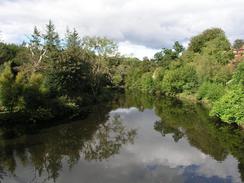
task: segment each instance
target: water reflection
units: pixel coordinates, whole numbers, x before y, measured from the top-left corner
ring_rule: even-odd
[[[208,111],[200,106],[167,99],[156,99],[146,96],[128,94],[119,98],[104,106],[100,106],[85,120],[48,129],[34,135],[11,140],[1,139],[0,144],[0,179],[4,182],[49,182],[72,183],[89,182],[93,183],[106,182],[126,182],[130,183],[165,182],[242,182],[244,178],[244,134],[241,130],[214,121],[208,117]]]
[[[133,140],[136,134],[136,130],[132,129],[127,129],[122,123],[118,115],[105,121],[98,121],[99,115],[90,124],[87,124],[89,120],[83,121],[82,123],[74,123],[70,125],[64,125],[46,130],[39,134],[31,136],[25,136],[18,139],[7,141],[2,141],[0,148],[0,163],[4,168],[0,170],[0,180],[9,181],[12,179],[18,182],[46,182],[51,180],[55,182],[59,176],[60,171],[62,171],[63,165],[67,164],[70,170],[79,160],[79,159],[84,157],[85,160],[104,160],[118,153],[121,146],[128,143],[133,143]],[[29,165],[33,168],[32,172],[28,172],[28,177],[21,178],[20,167],[30,168]],[[31,180],[29,176],[33,177]],[[7,174],[4,172],[8,172],[8,177]]]
[[[85,160],[100,160],[100,161],[108,158],[115,154],[118,154],[121,147],[123,145],[127,144],[128,142],[133,143],[134,138],[136,134],[136,130],[134,129],[129,130],[123,125],[121,121],[120,116],[114,116],[114,117],[111,121],[111,118],[107,123],[99,125],[98,129],[93,136],[91,140],[85,142],[84,147],[83,153],[85,158]]]

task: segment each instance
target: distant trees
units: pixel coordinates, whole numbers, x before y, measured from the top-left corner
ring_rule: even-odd
[[[105,57],[110,56],[115,56],[118,52],[118,46],[114,41],[110,40],[105,37],[91,37],[87,36],[83,38],[82,43],[82,48],[85,50],[91,51],[93,53],[98,55],[99,56]]]
[[[77,33],[76,29],[73,29],[73,31],[71,31],[68,29],[67,28],[66,35],[66,45],[67,49],[75,50],[77,49],[81,49],[81,46],[82,42],[80,37],[79,36],[78,31]]]
[[[238,39],[234,41],[233,46],[234,49],[240,49],[244,44],[244,40],[242,39]]]
[[[172,49],[163,48],[162,51],[158,52],[154,55],[154,61],[158,63],[159,65],[166,66],[170,63],[168,62],[175,60],[179,58],[180,54],[184,51],[184,48],[177,40],[174,44]]]
[[[239,81],[243,74],[242,68],[242,64],[236,69],[233,76],[233,69],[229,65],[230,61],[234,59],[234,57],[230,42],[225,35],[224,31],[218,28],[212,28],[204,31],[198,35],[193,37],[190,41],[188,49],[184,50],[183,46],[176,41],[172,49],[164,49],[154,55],[154,60],[155,65],[150,64],[145,61],[144,64],[137,63],[138,66],[131,70],[128,74],[125,82],[128,89],[135,89],[146,93],[170,95],[193,95],[196,99],[208,101],[209,104],[214,106],[213,107],[211,114],[216,115],[226,122],[235,122],[239,124],[243,124],[244,108],[242,105],[244,96],[243,81]],[[243,41],[236,41],[235,47],[240,47]],[[147,65],[148,69],[144,69],[141,65]]]
[[[57,111],[64,111],[63,115],[72,116],[80,115],[82,106],[92,103],[98,100],[107,88],[120,88],[124,87],[130,90],[135,90],[156,95],[191,95],[200,100],[208,101],[213,107],[211,114],[216,115],[225,121],[230,121],[239,123],[243,123],[243,107],[241,103],[243,96],[243,64],[240,64],[236,70],[229,66],[230,61],[234,59],[233,51],[230,43],[223,30],[216,28],[208,29],[204,31],[190,40],[189,46],[186,50],[177,40],[171,48],[165,48],[155,54],[153,59],[144,58],[143,61],[133,58],[119,56],[117,43],[105,37],[88,37],[80,38],[78,33],[74,28],[71,32],[68,28],[61,45],[59,35],[56,31],[53,23],[49,20],[44,35],[35,27],[27,46],[0,43],[0,61],[1,65],[0,82],[0,101],[5,110],[15,112],[17,111],[28,112],[32,119],[38,120],[38,117],[45,119],[56,117],[61,114]],[[234,47],[236,48],[243,44],[241,40],[235,42]],[[235,112],[231,111],[232,102],[236,104]]]

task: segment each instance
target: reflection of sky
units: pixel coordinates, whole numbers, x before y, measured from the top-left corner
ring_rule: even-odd
[[[108,159],[101,162],[93,161],[89,162],[81,159],[74,167],[71,171],[65,165],[57,181],[61,183],[104,183],[102,182],[109,183],[132,183],[161,182],[165,183],[170,182],[236,182],[241,182],[238,167],[238,162],[233,156],[229,155],[227,157],[224,161],[219,162],[189,144],[186,137],[184,137],[175,143],[170,133],[163,138],[160,133],[155,131],[153,126],[155,121],[160,119],[156,116],[153,110],[144,110],[144,112],[140,112],[135,108],[130,108],[128,109],[118,109],[110,112],[110,119],[117,115],[122,119],[126,127],[137,129],[137,135],[133,144],[129,144],[122,147],[119,154],[113,156]],[[27,167],[18,167],[16,171],[17,175],[24,175],[31,171],[31,167],[25,166]]]

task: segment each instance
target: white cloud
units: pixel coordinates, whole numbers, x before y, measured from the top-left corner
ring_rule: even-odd
[[[2,37],[8,42],[18,42],[24,39],[26,35],[31,33],[34,25],[41,27],[50,19],[54,21],[59,32],[64,33],[67,25],[71,27],[76,27],[81,35],[96,35],[109,37],[121,43],[123,51],[126,43],[131,50],[127,49],[128,53],[132,52],[137,56],[151,56],[152,50],[170,46],[175,41],[187,42],[190,37],[209,27],[220,27],[224,29],[231,40],[238,38],[244,38],[244,26],[242,23],[244,20],[244,1],[240,0],[234,0],[230,1],[222,0],[207,0],[203,1],[187,0],[152,0],[125,0],[121,1],[115,0],[51,0],[1,0],[0,5],[0,29],[3,35]]]
[[[147,46],[132,44],[128,41],[124,41],[126,42],[120,42],[119,45],[119,52],[123,54],[128,56],[132,56],[136,57],[140,59],[143,59],[144,56],[146,56],[150,58],[153,58],[154,54],[158,51],[159,51],[159,50],[151,48],[145,47]]]

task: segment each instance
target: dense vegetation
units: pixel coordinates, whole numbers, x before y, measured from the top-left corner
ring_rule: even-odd
[[[54,24],[50,21],[46,26],[46,31],[42,34],[36,27],[28,42],[20,45],[0,43],[0,62],[1,66],[0,83],[0,97],[2,116],[1,122],[26,116],[23,120],[28,122],[47,121],[51,119],[62,119],[66,117],[72,118],[84,115],[84,108],[99,101],[107,95],[112,89],[124,87],[128,90],[136,90],[158,96],[163,95],[185,97],[191,96],[197,100],[210,103],[211,115],[219,117],[226,122],[244,125],[244,63],[241,59],[235,60],[232,47],[222,30],[217,28],[209,29],[191,39],[186,51],[179,42],[175,42],[172,49],[165,49],[155,54],[154,59],[141,61],[135,58],[122,57],[118,52],[118,47],[116,43],[106,38],[96,37],[88,37],[80,38],[76,30],[68,30],[64,39],[60,39],[59,35],[55,30]],[[233,47],[240,48],[243,44],[242,40],[237,40]]]
[[[191,39],[189,45],[188,49],[184,51],[184,48],[177,41],[174,45],[172,49],[164,49],[160,52],[156,53],[153,59],[149,62],[141,62],[137,68],[130,71],[127,76],[126,81],[126,87],[130,90],[138,90],[142,92],[157,95],[165,95],[191,99],[208,103],[211,109],[211,115],[216,116],[229,123],[236,123],[242,125],[244,124],[244,67],[243,58],[234,59],[232,47],[222,30],[217,28],[209,29]],[[237,40],[234,45],[236,48],[240,47],[241,42]]]
[[[28,42],[19,45],[0,43],[0,50],[1,71],[0,78],[0,95],[1,107],[0,109],[3,113],[1,122],[8,121],[6,122],[21,120],[25,122],[34,123],[38,121],[49,121],[52,119],[62,119],[66,117],[72,118],[84,115],[84,107],[98,102],[109,94],[107,90],[123,85],[126,70],[130,65],[132,59],[125,58],[118,55],[117,46],[114,42],[106,38],[94,37],[84,37],[82,40],[75,29],[73,31],[67,30],[65,39],[60,39],[58,34],[55,30],[54,24],[50,21],[46,26],[46,32],[42,34],[36,27]]]

